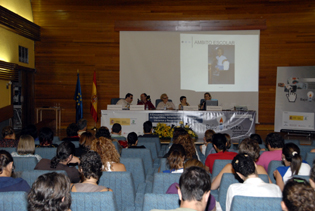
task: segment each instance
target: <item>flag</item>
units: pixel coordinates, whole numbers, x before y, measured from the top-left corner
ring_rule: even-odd
[[[77,81],[75,93],[74,99],[76,102],[76,122],[79,122],[77,121],[83,118],[83,105],[81,88],[79,74],[78,72],[77,77]]]
[[[97,109],[98,98],[97,97],[97,87],[96,76],[96,72],[94,71],[93,81],[92,88],[91,101],[90,108],[90,112],[95,122],[99,121],[98,120]]]

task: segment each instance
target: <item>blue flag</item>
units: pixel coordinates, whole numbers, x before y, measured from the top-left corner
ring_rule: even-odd
[[[79,122],[77,121],[83,118],[83,106],[82,95],[80,81],[79,76],[79,72],[77,75],[77,81],[75,94],[74,99],[76,102],[76,122]]]

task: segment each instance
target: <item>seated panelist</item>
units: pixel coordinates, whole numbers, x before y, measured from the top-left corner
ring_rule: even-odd
[[[187,96],[181,96],[180,98],[180,102],[181,102],[178,107],[178,110],[183,110],[183,106],[189,106],[189,103],[185,100],[187,100],[186,97]]]
[[[163,93],[165,94],[162,94],[160,98],[163,101],[161,102],[157,105],[157,110],[175,110],[175,105],[171,102],[168,101],[168,97],[167,94]]]
[[[149,99],[151,98],[145,93],[142,93],[140,96],[141,101],[138,102],[137,105],[144,105],[145,110],[155,110],[155,106],[153,105]]]
[[[130,106],[133,100],[133,95],[131,93],[127,93],[125,97],[125,99],[121,99],[115,104],[118,105],[122,105],[122,109],[126,110],[130,109]]]
[[[204,95],[204,99],[200,105],[200,110],[206,110],[206,102],[207,100],[211,100],[212,98],[210,93],[208,92],[207,91]]]

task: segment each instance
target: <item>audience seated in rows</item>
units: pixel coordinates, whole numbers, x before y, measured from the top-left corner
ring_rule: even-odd
[[[112,191],[112,190],[106,187],[98,185],[98,181],[99,179],[102,175],[102,161],[100,156],[97,152],[93,151],[88,151],[86,154],[82,155],[81,159],[80,157],[79,171],[83,179],[83,183],[75,183],[72,187],[72,192],[99,192]]]
[[[75,156],[79,157],[83,154],[84,154],[91,149],[90,148],[90,147],[92,143],[95,138],[94,134],[90,132],[85,132],[81,134],[80,137],[79,143],[79,147],[75,149]]]
[[[47,159],[43,159],[38,163],[34,169],[37,170],[65,170],[72,183],[76,183],[80,181],[80,176],[78,170],[74,167],[69,167],[68,164],[71,163],[78,163],[80,162],[79,158],[75,157],[74,155],[75,151],[75,147],[74,144],[69,141],[65,141],[59,145],[56,152],[56,156],[51,160]]]
[[[82,133],[86,132],[87,128],[87,120],[85,119],[80,119],[77,123],[78,128],[77,135],[80,137]]]
[[[111,140],[107,138],[103,137],[99,137],[99,138],[94,140],[91,145],[90,149],[96,152],[100,155],[103,165],[102,170],[105,171],[126,171],[124,164],[120,163],[120,156]]]
[[[31,190],[28,195],[28,210],[31,211],[56,210],[61,211],[69,211],[71,206],[70,182],[69,178],[63,174],[59,174],[54,172],[39,176],[33,184]]]
[[[273,160],[276,160],[281,161],[282,159],[282,149],[284,146],[284,140],[282,136],[278,133],[269,133],[265,139],[266,145],[269,151],[264,151],[257,162],[257,165],[261,165],[264,167],[267,172],[269,163]]]
[[[2,129],[2,140],[0,142],[0,147],[16,147],[18,143],[18,140],[16,140],[16,135],[14,130],[11,126],[7,126]]]
[[[193,210],[200,211],[204,211],[206,208],[210,193],[211,185],[211,180],[209,175],[203,168],[192,166],[192,167],[185,169],[183,173],[180,178],[179,183],[178,193],[180,201],[180,208],[177,208],[176,211]],[[153,209],[152,211],[158,211]]]
[[[315,210],[315,196],[314,187],[310,187],[312,186],[305,180],[300,178],[290,178],[292,179],[288,180],[284,187],[282,200],[281,205],[283,211],[311,211]]]
[[[18,145],[17,148],[17,152],[12,152],[12,157],[36,157],[38,162],[43,158],[39,155],[35,154],[35,142],[33,137],[29,135],[21,135],[19,139]]]
[[[134,132],[132,132],[128,134],[127,139],[128,144],[128,148],[145,148],[145,146],[141,145],[142,146],[138,146],[138,137],[136,133]]]
[[[212,138],[212,144],[217,153],[211,154],[208,155],[206,159],[205,164],[209,169],[210,173],[212,173],[213,166],[214,162],[216,159],[231,160],[238,154],[234,152],[228,152],[227,149],[227,140],[225,135],[220,133],[216,133],[218,134],[214,134]]]
[[[147,137],[145,138],[149,137],[147,138],[154,137],[160,137],[157,135],[155,135],[151,132],[153,132],[153,126],[151,121],[147,121],[143,123],[143,130],[144,134],[139,136],[140,137]]]
[[[173,144],[169,151],[169,155],[167,158],[167,163],[169,167],[169,170],[164,170],[163,173],[182,173],[185,159],[185,151],[184,147],[180,144]]]
[[[62,141],[79,141],[78,131],[79,131],[78,125],[76,123],[72,123],[67,127],[66,131],[67,135],[67,137],[63,138]]]
[[[203,139],[204,143],[205,144],[200,145],[200,151],[201,151],[203,155],[207,156],[206,153],[206,151],[207,145],[212,143],[212,136],[216,133],[213,130],[209,129],[207,130],[206,131]]]
[[[232,164],[233,168],[236,173],[245,183],[237,183],[230,185],[227,192],[226,203],[226,211],[230,211],[231,206],[233,198],[236,195],[246,196],[259,197],[281,197],[282,195],[280,188],[274,184],[265,183],[262,179],[259,178],[256,172],[255,163],[253,159],[247,154],[239,154],[234,157]]]
[[[283,190],[284,186],[285,183],[294,175],[307,175],[307,177],[310,173],[311,168],[309,164],[302,160],[302,158],[300,154],[300,150],[298,146],[292,143],[287,143],[289,144],[285,144],[282,150],[282,159],[285,165],[286,166],[281,166],[277,168],[274,173],[277,185]]]
[[[166,93],[163,93],[160,97],[160,98],[162,101],[157,105],[156,109],[159,110],[174,110],[176,109],[174,104],[173,103],[173,102],[168,101],[168,97]]]
[[[44,127],[40,129],[39,134],[39,143],[41,144],[35,146],[37,147],[41,147],[56,148],[58,147],[58,144],[53,144],[52,141],[53,143],[54,134],[51,128],[45,127]]]
[[[188,169],[190,167],[194,166],[199,167],[203,169],[206,167],[199,161],[195,159],[190,159],[186,161],[184,165],[184,169]],[[214,197],[210,194],[207,207],[208,208],[207,211],[215,211],[216,209],[216,201]],[[169,194],[177,194],[178,192],[179,184],[177,183],[173,183],[168,189],[166,193]]]
[[[14,163],[13,158],[10,153],[4,150],[0,150],[0,192],[17,191],[22,191],[29,192],[30,188],[28,184],[24,179],[20,178],[14,178],[13,171],[14,173]]]
[[[250,156],[256,163],[258,159],[260,154],[259,155],[260,149],[259,144],[254,140],[247,138],[242,141],[239,146],[239,153],[241,154],[245,153],[249,156]],[[212,190],[215,190],[219,188],[222,177],[224,173],[235,173],[231,163],[228,163],[215,178],[211,178],[213,179],[212,186]],[[263,174],[268,175],[268,174],[264,168],[264,167],[260,165],[256,165],[256,168],[257,174]],[[270,178],[269,181],[271,183]]]

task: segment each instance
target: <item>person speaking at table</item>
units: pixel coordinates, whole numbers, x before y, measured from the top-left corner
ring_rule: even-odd
[[[125,110],[129,110],[130,108],[130,106],[133,100],[133,95],[131,93],[127,93],[125,97],[125,99],[121,99],[115,104],[118,105],[122,105],[122,108]]]
[[[141,101],[138,102],[137,105],[144,105],[146,111],[147,110],[155,110],[155,106],[153,105],[149,99],[150,98],[146,93],[142,93],[140,96]]]
[[[207,100],[211,100],[212,98],[209,92],[206,92],[204,95],[204,101],[203,99],[200,105],[200,110],[206,110],[206,102]]]
[[[161,102],[157,105],[157,110],[175,110],[175,106],[172,102],[168,101],[168,97],[167,94],[163,93],[160,98],[163,101]]]

